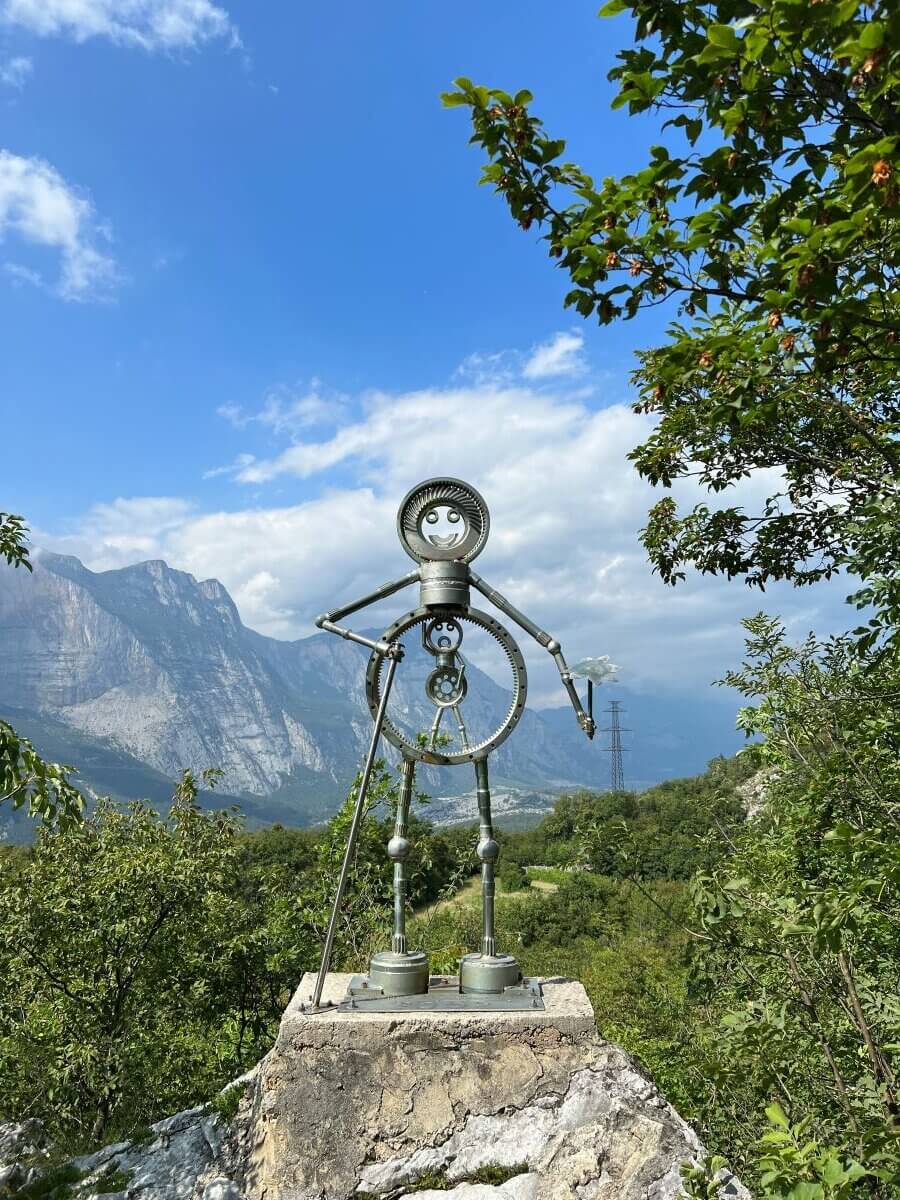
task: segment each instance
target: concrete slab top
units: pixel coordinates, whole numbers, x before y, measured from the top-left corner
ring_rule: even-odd
[[[541,979],[544,1010],[447,1011],[383,1012],[367,1010],[362,1005],[354,1009],[310,1010],[316,975],[311,972],[305,974],[284,1014],[280,1036],[296,1036],[301,1029],[310,1034],[319,1026],[348,1033],[355,1028],[394,1034],[401,1030],[442,1032],[455,1037],[480,1037],[490,1034],[514,1035],[520,1031],[553,1028],[569,1038],[596,1033],[594,1013],[583,986],[578,981],[562,978]],[[322,997],[323,1003],[339,1004],[345,997],[352,973],[330,973],[326,979]]]

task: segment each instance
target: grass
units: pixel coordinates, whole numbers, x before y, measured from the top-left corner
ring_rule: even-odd
[[[449,1190],[463,1183],[498,1186],[510,1179],[527,1172],[530,1168],[524,1162],[510,1166],[504,1166],[497,1164],[487,1164],[462,1177],[449,1178],[445,1171],[430,1171],[418,1177],[415,1183],[405,1189],[406,1194],[428,1190]]]
[[[109,1164],[98,1178],[93,1190],[96,1194],[101,1195],[124,1192],[130,1183],[134,1172],[124,1171]]]
[[[227,1123],[232,1121],[236,1115],[245,1092],[245,1087],[239,1085],[237,1086],[229,1087],[215,1096],[211,1102],[210,1107],[215,1112]]]
[[[554,867],[528,866],[526,870],[530,882],[552,884],[559,886],[571,879],[571,873]]]

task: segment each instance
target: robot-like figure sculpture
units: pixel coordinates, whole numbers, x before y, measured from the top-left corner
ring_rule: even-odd
[[[477,854],[481,862],[482,930],[480,952],[466,955],[460,963],[460,989],[464,992],[497,994],[520,980],[519,965],[511,955],[497,952],[494,928],[495,865],[499,850],[492,824],[487,758],[513,731],[524,711],[527,685],[525,662],[511,634],[494,618],[470,605],[473,587],[552,655],[581,727],[590,740],[596,729],[590,710],[591,682],[609,673],[605,660],[589,660],[574,671],[588,677],[588,712],[583,708],[559,644],[472,570],[470,564],[486,545],[490,521],[486,504],[476,489],[452,477],[439,477],[421,483],[408,493],[399,509],[397,527],[402,547],[418,563],[414,570],[359,599],[318,617],[317,627],[372,649],[366,680],[366,696],[375,724],[328,935],[315,1000],[318,1005],[330,955],[339,905],[380,732],[402,755],[402,785],[388,855],[394,865],[394,923],[391,950],[373,955],[367,985],[387,997],[427,993],[429,983],[428,958],[423,952],[406,949],[406,863],[410,850],[407,827],[417,762],[449,766],[474,763],[480,826]],[[511,702],[503,721],[487,736],[471,737],[461,710],[468,688],[461,648],[466,627],[486,633],[503,652],[511,673]],[[424,689],[435,710],[429,733],[414,733],[386,713],[395,670],[404,653],[401,639],[419,635],[431,666]],[[415,583],[420,585],[419,603],[375,641],[338,624],[342,619]],[[451,713],[456,730],[452,738],[440,730]]]

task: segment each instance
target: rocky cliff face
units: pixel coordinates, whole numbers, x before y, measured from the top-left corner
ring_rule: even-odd
[[[0,565],[0,708],[48,757],[78,766],[85,785],[100,793],[164,801],[182,768],[222,767],[222,794],[243,801],[250,817],[292,823],[323,819],[332,813],[358,771],[372,727],[363,689],[367,650],[324,633],[287,643],[247,630],[225,588],[216,580],[201,581],[158,560],[95,574],[73,557],[42,554],[32,574]],[[526,712],[514,734],[491,758],[495,812],[507,816],[538,815],[550,806],[561,789],[574,786],[602,787],[608,771],[602,734],[589,745],[560,694],[560,708]],[[661,697],[631,695],[617,686],[628,712],[626,746],[636,745],[625,766],[628,786],[645,787],[661,779],[700,772],[713,754],[734,752],[733,709],[699,698],[673,705]],[[471,771],[462,768],[420,771],[419,782],[434,799],[428,814],[437,822],[471,821],[475,814]],[[470,661],[466,717],[475,733],[500,720],[509,695]],[[414,728],[428,729],[434,711],[423,695],[424,663],[409,653],[396,680],[397,707]]]
[[[36,562],[34,573],[0,569],[0,706],[45,718],[125,754],[172,779],[185,767],[219,766],[224,772],[223,791],[239,796],[278,797],[301,818],[332,806],[344,795],[360,763],[372,726],[363,691],[367,651],[325,633],[290,643],[267,638],[245,628],[227,592],[215,579],[202,582],[157,560],[103,573],[90,572],[75,558],[45,554]],[[587,783],[596,778],[599,756],[590,752],[574,724],[570,738],[561,737],[536,714],[528,711],[515,735],[493,758],[495,776],[531,789]],[[412,667],[397,679],[396,701],[412,722],[427,729],[433,710],[424,697],[420,672]],[[502,689],[470,665],[471,679],[476,682],[475,721],[499,720],[508,702]],[[457,793],[471,789],[468,771],[428,772],[423,782],[433,790]]]

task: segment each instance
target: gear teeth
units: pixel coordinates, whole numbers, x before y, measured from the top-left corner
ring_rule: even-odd
[[[521,705],[527,687],[524,662],[518,665],[509,647],[491,626],[466,614],[457,613],[451,618],[464,626],[467,622],[491,637],[503,653],[509,666],[513,685],[510,703],[503,718],[487,737],[467,746],[464,752],[454,752],[454,760],[446,765],[457,765],[468,761],[493,743],[498,733],[512,723],[503,740],[517,723],[516,712],[521,716]],[[388,740],[403,752],[412,752],[412,756],[418,758],[419,747],[386,714],[383,728],[388,734]],[[418,631],[435,617],[431,613],[421,613],[413,620],[402,622],[402,630],[392,633],[392,637],[405,636],[414,631]],[[380,698],[385,658],[380,658],[374,670],[374,692],[370,702],[377,704]],[[515,645],[509,634],[504,630],[511,643]]]

